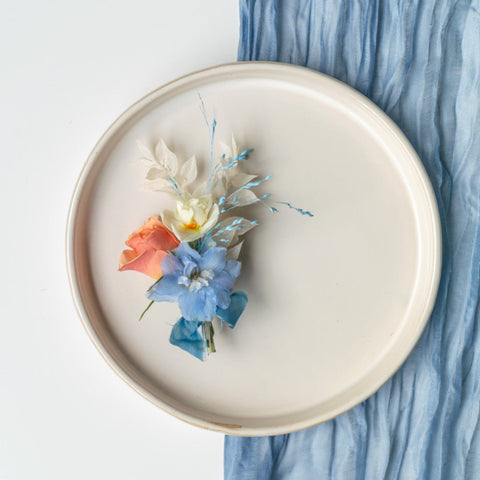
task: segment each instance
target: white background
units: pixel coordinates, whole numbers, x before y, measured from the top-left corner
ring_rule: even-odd
[[[1,2],[0,29],[0,195],[1,229],[0,368],[0,480],[112,479],[218,479],[222,477],[223,435],[195,428],[172,418],[142,398],[114,374],[93,346],[76,315],[68,287],[64,257],[65,224],[70,197],[83,164],[95,143],[112,121],[133,102],[164,83],[189,72],[217,64],[235,61],[238,38],[238,9],[236,1],[215,0],[151,1],[32,1]]]

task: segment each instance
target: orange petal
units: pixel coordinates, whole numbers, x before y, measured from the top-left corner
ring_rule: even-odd
[[[145,274],[155,279],[159,279],[162,275],[161,264],[162,257],[166,255],[166,252],[160,251],[148,250],[136,258],[120,267],[119,271],[123,271],[130,270],[137,271]]]
[[[145,244],[152,248],[156,250],[160,250],[164,251],[171,250],[175,248],[179,245],[179,240],[170,231],[163,227],[164,228],[159,228],[150,233],[144,240]]]
[[[133,261],[138,255],[135,251],[127,249],[122,252],[122,253],[120,257],[119,264],[119,269],[121,270],[123,266]]]

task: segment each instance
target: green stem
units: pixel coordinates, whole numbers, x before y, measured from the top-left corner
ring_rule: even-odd
[[[138,321],[141,321],[144,316],[148,310],[149,310],[152,305],[153,305],[154,301],[152,300],[148,305],[144,311],[142,312],[141,316],[140,316]]]
[[[205,349],[207,353],[207,355],[216,352],[214,341],[214,329],[212,323],[213,322],[204,322],[202,325],[202,332],[205,344]]]
[[[156,281],[156,282],[149,287],[147,291],[148,292],[157,284],[158,284],[159,281],[162,280],[163,276],[162,276],[157,280]]]

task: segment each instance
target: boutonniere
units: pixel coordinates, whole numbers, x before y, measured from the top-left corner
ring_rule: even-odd
[[[128,248],[121,253],[119,270],[134,270],[150,276],[157,281],[145,293],[150,302],[140,318],[144,316],[154,302],[178,302],[181,317],[172,328],[170,343],[181,348],[202,360],[215,351],[213,319],[217,319],[233,329],[249,301],[245,292],[235,290],[235,283],[241,271],[241,263],[238,259],[243,243],[243,236],[259,222],[236,214],[237,209],[261,202],[273,213],[279,212],[277,206],[283,205],[305,216],[314,216],[309,212],[295,207],[288,202],[274,202],[270,193],[260,194],[255,190],[270,179],[271,175],[261,177],[247,172],[246,164],[253,149],[239,149],[233,135],[230,145],[220,144],[220,153],[214,158],[215,119],[208,121],[203,103],[201,102],[203,115],[210,131],[210,152],[208,177],[199,183],[197,161],[194,156],[182,162],[161,138],[153,150],[137,141],[143,160],[147,167],[145,188],[157,192],[166,192],[175,198],[175,207],[171,210],[166,209],[148,219],[143,226],[133,232],[126,241]]]

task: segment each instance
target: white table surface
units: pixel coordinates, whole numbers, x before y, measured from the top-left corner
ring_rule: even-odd
[[[0,359],[0,480],[112,479],[218,479],[222,477],[223,435],[198,429],[173,418],[147,402],[116,376],[91,343],[75,313],[68,286],[64,257],[65,225],[69,201],[77,177],[92,147],[112,121],[134,101],[164,83],[189,72],[217,64],[235,61],[238,38],[238,2],[221,0],[147,1],[68,0],[63,2],[30,0],[21,2],[2,2],[0,21],[0,112],[1,142],[0,208],[2,223],[1,248]]]

